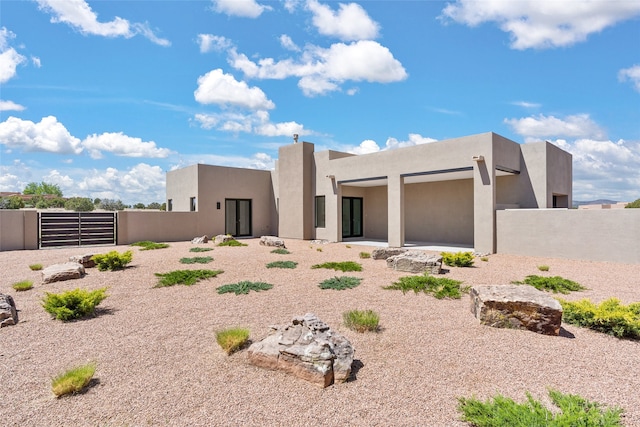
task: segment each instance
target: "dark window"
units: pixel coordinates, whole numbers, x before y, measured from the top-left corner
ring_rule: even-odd
[[[190,200],[190,211],[196,211],[196,197],[191,197]]]
[[[167,204],[167,211],[172,211],[173,208],[172,203],[172,199],[168,199]]]
[[[325,196],[315,196],[315,228],[323,228],[326,226],[325,221]]]

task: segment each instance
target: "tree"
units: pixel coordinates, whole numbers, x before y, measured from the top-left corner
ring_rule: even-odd
[[[98,208],[109,211],[124,210],[126,207],[121,200],[107,199],[102,199],[99,205],[98,204]]]
[[[638,199],[632,202],[627,204],[626,207],[627,208],[640,208],[640,199]]]
[[[68,199],[65,203],[65,209],[74,211],[79,212],[86,212],[94,210],[94,206],[92,200],[88,198],[75,197]]]
[[[38,183],[34,182],[28,183],[24,190],[22,194],[29,195],[55,195],[59,197],[63,196],[62,190],[60,188],[57,184],[52,184],[48,183],[44,182]]]
[[[18,196],[13,196],[9,197],[4,197],[0,198],[0,209],[19,209],[24,207],[24,201]]]
[[[145,205],[142,203],[137,203],[132,207],[135,209],[145,209]]]
[[[147,209],[161,210],[162,208],[161,204],[157,202],[152,202],[146,206],[146,210]]]

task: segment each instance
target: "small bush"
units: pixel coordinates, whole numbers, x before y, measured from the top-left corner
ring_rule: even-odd
[[[133,243],[129,246],[137,246],[143,248],[140,250],[153,250],[157,249],[168,248],[170,245],[166,243],[158,243],[150,241],[140,241],[138,242]]]
[[[180,263],[187,264],[194,264],[196,263],[205,264],[210,262],[213,261],[213,258],[209,256],[205,256],[207,257],[202,257],[182,258],[180,259]]]
[[[274,262],[269,263],[265,266],[268,268],[279,268],[292,269],[296,268],[298,263],[293,261],[276,261]]]
[[[96,264],[97,268],[101,271],[111,270],[112,271],[125,269],[123,268],[132,261],[133,254],[131,250],[124,252],[121,254],[114,250],[109,252],[106,254],[99,254],[95,255],[91,258]]]
[[[224,242],[220,243],[216,246],[227,246],[236,247],[243,246],[247,246],[247,244],[240,242],[234,239]]]
[[[271,253],[285,255],[290,253],[291,252],[286,249],[282,248],[278,248],[273,250],[272,249]]]
[[[321,248],[316,248],[316,251],[319,252],[323,252],[323,249]]]
[[[513,284],[527,284],[532,286],[539,290],[549,291],[556,293],[568,294],[568,292],[585,290],[586,288],[576,282],[557,276],[549,277],[545,277],[534,275],[528,275],[522,282],[514,281]]]
[[[343,313],[343,321],[348,328],[358,332],[377,331],[379,327],[379,315],[375,312],[371,310],[362,311],[356,310],[351,310]]]
[[[234,328],[225,330],[216,333],[216,341],[225,352],[229,355],[238,350],[242,348],[248,341],[250,333],[249,329],[239,328]]]
[[[29,290],[33,288],[33,282],[29,280],[22,280],[24,281],[17,282],[12,285],[13,289],[19,292]]]
[[[96,370],[96,363],[90,363],[85,365],[77,367],[67,371],[60,375],[52,379],[52,383],[51,384],[53,393],[58,397],[68,394],[80,392],[85,387],[89,384]]]
[[[484,403],[474,398],[469,399],[459,398],[458,410],[463,414],[462,419],[475,427],[514,427],[547,426],[557,427],[566,426],[599,427],[613,427],[622,426],[620,418],[622,410],[617,408],[603,409],[600,404],[588,401],[577,395],[563,394],[557,391],[549,390],[549,395],[554,405],[558,407],[560,411],[553,412],[544,407],[542,403],[533,399],[531,395],[527,392],[527,402],[520,404],[500,394]]]
[[[224,272],[221,270],[175,270],[168,273],[155,273],[156,276],[160,278],[158,282],[154,287],[166,287],[180,284],[190,286],[198,282],[198,281],[214,277]]]
[[[77,289],[56,294],[45,292],[45,296],[43,299],[43,308],[55,318],[59,320],[66,321],[77,319],[94,314],[95,308],[99,303],[107,297],[106,292],[107,288],[102,288],[92,291],[88,291],[81,289]]]
[[[351,248],[351,245],[347,245],[349,244],[345,245],[346,248]]]
[[[489,258],[485,256],[486,257],[481,257],[480,260],[484,262],[488,262],[489,260]]]
[[[449,298],[450,299],[460,299],[463,293],[468,292],[469,287],[462,287],[459,285],[463,282],[447,278],[437,278],[426,274],[419,276],[409,276],[401,277],[398,282],[394,282],[392,285],[382,288],[389,290],[401,290],[403,294],[413,289],[414,293],[422,292],[433,295],[437,299]]]
[[[640,208],[640,199],[636,199],[635,201],[629,203],[624,207],[627,208]]]
[[[322,289],[329,289],[342,290],[354,288],[359,285],[362,280],[361,278],[347,276],[337,277],[336,277],[325,280],[318,285]]]
[[[443,261],[447,266],[464,267],[469,267],[473,265],[474,261],[472,252],[459,252],[455,253],[449,252],[442,252]]]
[[[212,251],[213,249],[213,248],[195,247],[190,249],[190,252],[203,252]]]
[[[348,272],[349,271],[362,271],[362,266],[358,263],[351,261],[347,261],[345,262],[325,262],[327,263],[313,265],[311,268],[316,269],[320,268],[331,269],[338,271]]]
[[[619,300],[615,298],[611,298],[597,305],[586,299],[575,302],[560,300],[563,310],[563,321],[578,326],[585,327],[621,338],[640,339],[640,303],[633,303],[626,306],[621,304]]]
[[[362,259],[367,259],[371,258],[371,254],[368,252],[360,252],[359,254],[359,258]]]
[[[539,271],[543,271],[544,272],[549,271],[549,268],[551,268],[547,265],[541,265],[537,267]]]
[[[225,285],[218,287],[217,290],[218,294],[230,293],[232,292],[237,295],[242,294],[248,294],[252,290],[258,292],[263,290],[267,290],[271,289],[274,285],[262,282],[258,282],[242,281],[237,283]]]
[[[29,265],[29,268],[33,271],[38,271],[43,269],[43,265],[39,263],[35,264],[33,264]]]

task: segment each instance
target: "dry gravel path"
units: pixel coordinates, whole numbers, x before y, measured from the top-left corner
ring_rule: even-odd
[[[548,403],[547,387],[624,408],[626,426],[640,426],[640,343],[618,339],[567,324],[562,337],[551,337],[523,331],[496,329],[480,325],[469,311],[469,299],[439,301],[429,296],[381,289],[404,274],[387,270],[385,262],[359,258],[359,252],[374,248],[339,244],[316,245],[306,241],[286,240],[292,255],[276,255],[251,238],[248,247],[217,247],[209,253],[190,253],[190,242],[174,242],[169,249],[142,251],[135,247],[131,267],[119,272],[101,272],[91,268],[83,279],[43,285],[40,272],[31,272],[27,265],[40,262],[45,266],[66,261],[70,255],[108,252],[113,247],[0,252],[0,292],[12,295],[20,311],[20,324],[0,329],[0,421],[12,426],[463,426],[456,408],[458,396],[486,398],[498,393],[523,401],[526,391]],[[249,327],[253,341],[261,339],[273,324],[280,324],[310,311],[349,338],[356,350],[357,369],[355,380],[323,389],[284,374],[249,366],[245,350],[228,357],[215,343],[215,331],[234,326]],[[500,255],[491,255],[488,262],[476,261],[476,268],[453,268],[445,275],[469,284],[507,284],[531,274],[558,275],[580,282],[590,290],[569,295],[567,299],[589,298],[598,302],[615,295],[625,303],[640,301],[640,267],[636,265]],[[52,320],[40,305],[43,294],[77,288],[94,289],[106,286],[110,289],[97,317],[68,323]],[[97,361],[96,382],[83,394],[56,400],[50,389],[50,379],[62,371],[88,361]],[[349,260],[363,263],[363,272],[347,274],[365,278],[358,288],[342,291],[318,289],[318,282],[342,273],[309,267],[320,262]],[[223,269],[223,274],[190,287],[155,288],[155,273],[187,268]],[[381,315],[381,332],[358,334],[342,326],[342,312],[352,309],[373,309]],[[242,280],[263,281],[275,284],[272,290],[245,295],[217,294],[216,287]],[[277,260],[298,261],[296,270],[266,269],[266,263]],[[214,256],[211,264],[180,265],[180,257]],[[25,278],[35,281],[34,290],[16,293],[10,285]],[[550,265],[549,273],[538,272],[537,265]]]

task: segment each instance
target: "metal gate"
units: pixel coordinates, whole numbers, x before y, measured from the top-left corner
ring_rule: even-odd
[[[115,212],[39,212],[39,248],[70,246],[105,245],[116,245],[117,220]]]

